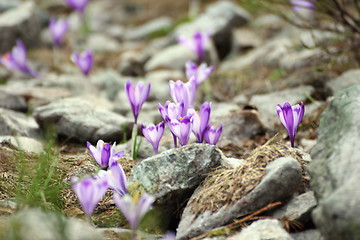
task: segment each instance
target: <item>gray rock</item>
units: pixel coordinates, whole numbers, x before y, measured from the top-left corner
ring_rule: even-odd
[[[254,222],[250,225],[241,230],[241,232],[231,237],[227,238],[227,240],[271,240],[293,240],[289,233],[284,229],[280,221],[273,219],[265,219],[263,220],[259,220]]]
[[[228,1],[219,1],[212,4],[207,7],[205,12],[198,17],[192,22],[185,24],[181,25],[175,29],[174,36],[186,36],[190,37],[197,31],[205,32],[209,31],[211,32],[213,41],[219,57],[219,59],[224,59],[225,56],[228,55],[231,50],[233,40],[232,31],[235,27],[239,27],[243,26],[248,23],[251,17],[249,13],[236,4],[232,2]]]
[[[360,238],[360,207],[360,192],[357,187],[360,180],[360,154],[358,146],[358,140],[360,136],[360,128],[359,124],[360,118],[360,86],[356,85],[342,91],[336,95],[321,116],[318,137],[318,141],[311,153],[312,161],[309,168],[311,179],[311,185],[318,201],[318,205],[313,212],[313,220],[325,239],[338,239],[347,240]]]
[[[276,112],[276,108],[277,104],[283,105],[286,101],[293,105],[305,100],[306,96],[310,96],[315,89],[311,86],[301,86],[296,88],[290,89],[286,89],[282,91],[272,92],[267,94],[255,95],[250,99],[250,105],[256,106],[259,112],[262,123],[266,126],[272,128],[277,124],[280,123]]]
[[[40,130],[38,125],[33,117],[27,116],[25,114],[17,112],[10,110],[0,108],[0,135],[15,135],[19,136],[38,137],[40,134]]]
[[[135,27],[127,30],[125,35],[124,36],[126,40],[143,40],[149,38],[154,33],[162,30],[166,30],[171,28],[173,24],[173,20],[171,18],[163,16],[152,20],[140,26]]]
[[[144,69],[144,65],[147,59],[143,59],[144,55],[137,51],[133,51],[132,50],[124,52],[121,56],[120,61],[120,63],[118,69],[121,74],[125,76],[135,76],[133,77],[139,76],[143,76],[145,73]]]
[[[233,110],[233,111],[218,117],[212,117],[211,122],[216,124],[216,127],[223,123],[223,129],[222,134],[217,145],[220,146],[225,146],[230,143],[231,143],[237,146],[241,146],[247,141],[254,138],[256,136],[265,133],[265,128],[259,119],[259,116],[257,112],[253,110]]]
[[[288,48],[293,45],[288,38],[281,38],[268,41],[263,45],[258,47],[244,55],[235,58],[231,58],[223,62],[219,68],[220,71],[225,72],[229,70],[234,70],[238,71],[246,68],[256,63],[261,64],[270,65],[274,67],[278,67],[279,63],[283,56],[287,54]]]
[[[0,54],[11,50],[15,43],[17,39],[21,39],[24,43],[26,47],[35,46],[39,44],[40,33],[41,29],[41,17],[38,9],[36,9],[34,2],[26,2],[15,8],[12,8],[5,12],[0,15],[0,30],[1,34],[0,39]]]
[[[157,198],[157,204],[165,206],[165,211],[171,215],[176,208],[177,204],[181,203],[187,199],[193,191],[207,175],[210,171],[219,166],[225,157],[219,149],[212,145],[204,144],[192,144],[178,148],[169,150],[144,160],[133,168],[129,179],[130,185],[132,184],[143,189]]]
[[[4,226],[1,227],[0,232],[0,236],[5,237],[1,239],[12,239],[15,235],[17,239],[28,240],[34,240],[32,239],[41,240],[63,239],[74,240],[98,240],[105,239],[92,226],[85,222],[75,218],[66,218],[60,215],[53,213],[47,213],[39,209],[27,209],[18,212],[7,219]]]
[[[199,235],[213,228],[220,226],[229,222],[238,216],[247,214],[267,205],[267,204],[284,199],[290,196],[297,190],[300,185],[302,172],[300,164],[294,159],[290,157],[282,157],[268,164],[266,168],[266,174],[258,185],[246,195],[235,202],[222,207],[218,210],[214,212],[207,210],[196,217],[188,205],[182,215],[177,231],[177,238],[184,239]],[[196,195],[199,191],[198,188],[192,198],[196,197]]]
[[[48,126],[54,124],[56,132],[59,137],[65,137],[72,140],[83,142],[87,141],[96,142],[100,139],[107,141],[118,141],[123,135],[123,129],[130,131],[133,121],[111,111],[98,108],[89,102],[79,98],[68,98],[58,100],[47,105],[35,108],[33,114],[37,121],[43,128]]]
[[[121,50],[120,45],[120,44],[117,40],[110,37],[102,33],[95,33],[88,36],[86,44],[86,48],[91,49],[96,52],[114,52],[119,51]]]
[[[10,94],[0,90],[0,107],[3,108],[10,109],[15,111],[19,111],[26,112],[28,108],[26,103],[25,98],[16,95]]]
[[[120,75],[115,71],[111,70],[108,70],[104,71],[99,71],[94,74],[90,79],[90,80],[96,87],[98,95],[99,94],[108,99],[112,101],[116,99],[116,96],[120,93],[118,92],[124,91],[124,85],[128,79]],[[118,102],[115,104],[119,104]]]
[[[291,221],[297,221],[303,224],[304,225],[311,220],[311,213],[314,208],[315,208],[317,203],[314,195],[313,191],[309,191],[293,198],[287,203],[274,211],[270,216],[272,216],[280,218],[285,218]]]
[[[336,78],[328,82],[328,86],[330,87],[333,92],[334,95],[338,93],[342,90],[351,86],[353,86],[359,84],[359,79],[360,69],[353,69],[345,72],[343,74]]]
[[[306,50],[296,51],[291,51],[287,54],[282,57],[279,62],[279,67],[288,71],[293,71],[298,70],[302,68],[311,66],[314,62],[320,62],[320,59],[322,55],[322,51],[319,49],[304,49]]]
[[[122,41],[124,38],[125,32],[125,28],[123,26],[117,25],[109,25],[105,30],[106,34],[111,37],[119,41]]]
[[[333,32],[327,31],[312,30],[310,31],[305,31],[300,34],[300,40],[302,44],[308,48],[314,48],[321,45],[322,44],[326,41],[328,41],[338,36]]]
[[[26,151],[36,153],[40,153],[43,151],[43,147],[42,143],[32,138],[19,136],[18,137],[8,136],[0,136],[0,145],[12,145],[17,148]]]
[[[321,234],[319,230],[315,229],[311,229],[309,230],[303,231],[295,233],[290,234],[293,239],[294,240],[324,240],[324,239]]]
[[[233,32],[234,37],[233,42],[233,48],[232,52],[235,53],[242,53],[250,49],[258,47],[260,45],[261,41],[258,35],[255,34],[255,32],[249,29],[243,28],[238,28],[240,29],[235,29]]]

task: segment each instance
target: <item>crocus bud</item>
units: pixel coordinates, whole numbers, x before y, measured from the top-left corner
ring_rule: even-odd
[[[210,76],[214,69],[213,65],[208,67],[206,63],[203,63],[198,66],[195,62],[189,61],[186,64],[185,69],[186,67],[186,75],[188,80],[193,79],[194,79],[195,82],[197,87],[203,82]]]
[[[211,104],[207,102],[204,102],[201,107],[199,111],[191,110],[189,112],[192,116],[192,120],[193,124],[192,127],[192,131],[196,137],[199,143],[203,142],[205,132],[207,128],[210,117],[211,108]]]
[[[141,220],[150,209],[155,200],[155,197],[146,193],[145,193],[139,198],[137,197],[133,197],[128,194],[127,194],[122,197],[121,198],[118,194],[114,194],[114,201],[116,205],[121,211],[125,217],[128,221],[130,226],[133,231],[136,230]]]
[[[79,54],[78,52],[74,52],[71,57],[71,59],[78,67],[85,76],[88,76],[93,66],[93,55],[92,51],[88,50],[87,50]]]
[[[152,145],[156,155],[158,152],[159,143],[163,135],[165,126],[163,121],[157,125],[151,124],[147,125],[149,126],[142,125],[142,132],[144,136]]]
[[[217,128],[213,125],[209,124],[207,127],[207,128],[204,135],[205,137],[206,143],[214,145],[216,145],[221,135],[222,131],[222,124],[220,124],[219,128]]]
[[[134,122],[137,123],[137,119],[139,114],[142,107],[142,106],[148,97],[150,92],[150,84],[149,82],[146,86],[143,81],[139,81],[135,87],[134,86],[131,82],[129,79],[125,84],[125,91],[127,95],[127,97],[131,106],[134,117]]]
[[[293,106],[289,105],[291,104],[287,102],[282,106],[279,104],[277,105],[276,110],[281,122],[287,131],[290,139],[291,145],[293,148],[294,146],[294,142],[298,127],[302,120],[304,115],[305,109],[304,103],[302,102]]]
[[[202,33],[199,31],[196,31],[191,39],[188,39],[183,36],[179,36],[177,39],[178,42],[196,54],[199,63],[200,63],[204,60],[205,48],[206,44],[209,40],[210,38],[210,34],[208,33]]]
[[[22,41],[17,39],[16,43],[17,45],[13,48],[11,53],[7,53],[2,56],[0,60],[1,63],[8,69],[14,71],[19,71],[33,77],[40,77],[40,74],[34,71],[28,66],[27,59],[27,54],[26,49]]]
[[[87,217],[88,218],[90,218],[96,206],[105,194],[107,190],[108,186],[108,183],[106,178],[102,178],[98,177],[94,178],[93,177],[89,177],[80,181],[77,177],[72,177],[71,180],[73,189],[78,198]]]
[[[49,29],[53,39],[55,46],[60,47],[61,44],[63,40],[63,38],[68,29],[69,25],[67,21],[63,19],[55,20],[56,19],[51,19],[49,25]]]
[[[80,13],[83,13],[85,9],[87,4],[88,4],[89,0],[65,0],[65,1],[69,7],[70,7],[76,11]]]

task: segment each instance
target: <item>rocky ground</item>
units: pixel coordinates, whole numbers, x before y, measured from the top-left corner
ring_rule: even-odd
[[[90,31],[83,35],[78,16],[61,1],[6,1],[0,3],[0,53],[9,52],[19,37],[29,49],[28,56],[31,67],[42,74],[42,78],[31,78],[0,66],[0,220],[0,239],[130,239],[127,222],[116,207],[109,191],[97,207],[90,223],[86,222],[79,202],[70,185],[70,177],[94,173],[97,169],[96,163],[86,149],[86,141],[96,144],[99,139],[118,143],[116,150],[125,150],[125,156],[119,160],[128,176],[130,189],[145,191],[156,197],[155,205],[140,226],[142,239],[161,239],[164,233],[170,231],[176,233],[176,239],[292,239],[297,240],[344,239],[358,239],[360,194],[357,188],[359,159],[357,141],[360,134],[359,123],[360,69],[346,57],[329,55],[321,46],[334,38],[333,33],[295,28],[274,14],[253,12],[235,1],[202,1],[195,15],[188,17],[189,4],[184,1],[127,1],[103,0],[91,1],[87,9],[87,18]],[[217,146],[195,143],[193,136],[188,145],[174,149],[172,145],[172,136],[167,128],[160,144],[159,155],[154,155],[151,145],[143,138],[137,161],[130,158],[131,143],[130,139],[133,117],[124,89],[125,82],[143,80],[151,83],[151,93],[139,116],[138,124],[158,123],[162,120],[157,104],[170,100],[168,81],[180,79],[186,81],[184,69],[186,61],[196,59],[195,54],[175,42],[178,35],[191,36],[196,30],[211,31],[212,39],[206,47],[206,63],[215,66],[214,72],[197,94],[196,108],[205,100],[212,102],[211,123],[223,124],[223,132]],[[287,135],[276,113],[276,104],[294,103],[305,102],[305,116],[296,136],[295,148],[291,148]],[[70,29],[61,48],[54,55],[52,41],[47,27],[50,16],[68,16],[70,23]],[[70,60],[72,50],[92,49],[95,59],[94,67],[89,76],[84,77]]]

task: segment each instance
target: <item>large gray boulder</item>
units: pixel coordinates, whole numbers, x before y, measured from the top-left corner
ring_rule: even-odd
[[[66,139],[81,142],[90,141],[95,144],[100,139],[107,141],[118,141],[122,139],[124,134],[129,130],[129,133],[132,126],[132,120],[124,117],[123,116],[102,108],[97,108],[94,104],[80,98],[69,98],[65,99],[61,99],[53,102],[47,105],[35,108],[33,114],[40,126],[44,128],[53,125],[58,136],[68,138]]]
[[[144,160],[133,168],[129,179],[130,185],[143,190],[153,195],[157,198],[157,204],[165,207],[165,211],[172,214],[176,207],[188,198],[194,190],[206,176],[224,161],[225,157],[219,149],[212,145],[204,144],[193,144],[169,150]]]
[[[36,8],[34,2],[25,2],[17,7],[12,8],[5,12],[0,15],[0,54],[9,51],[14,46],[17,39],[21,39],[27,47],[32,46],[38,45],[40,36],[41,26],[42,17],[41,17],[39,9]]]
[[[360,239],[360,191],[357,187],[360,181],[360,150],[358,143],[360,136],[360,84],[342,91],[336,95],[322,115],[320,121],[318,141],[311,153],[313,161],[310,165],[311,184],[318,201],[318,205],[313,212],[313,221],[321,232],[325,239],[340,239],[345,240],[356,239]]]

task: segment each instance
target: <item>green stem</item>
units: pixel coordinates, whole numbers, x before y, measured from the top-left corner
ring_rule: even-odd
[[[138,128],[136,123],[134,123],[131,137],[132,138],[132,142],[131,153],[134,160],[136,160],[137,156],[137,151],[136,147],[137,137]]]

